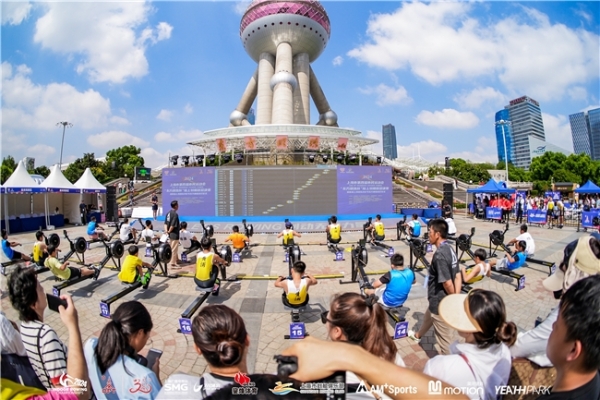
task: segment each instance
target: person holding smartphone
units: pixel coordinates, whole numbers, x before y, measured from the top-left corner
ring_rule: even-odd
[[[148,359],[137,355],[145,346],[149,338],[153,325],[150,314],[143,304],[137,301],[130,301],[121,304],[112,315],[110,320],[101,331],[99,338],[91,338],[85,343],[84,350],[88,368],[90,381],[95,394],[99,400],[116,398],[127,399],[134,398],[139,400],[156,398],[161,388],[159,365],[159,351],[151,351]],[[150,360],[154,360],[150,366]]]

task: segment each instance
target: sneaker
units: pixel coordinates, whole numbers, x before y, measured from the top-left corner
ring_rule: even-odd
[[[414,341],[416,344],[420,343],[421,339],[416,337],[416,332],[412,331],[414,330],[409,330],[408,333],[407,337]]]
[[[220,288],[220,282],[218,278],[213,288],[212,293],[213,296],[218,296]]]

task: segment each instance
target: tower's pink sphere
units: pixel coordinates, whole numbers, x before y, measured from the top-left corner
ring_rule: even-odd
[[[254,0],[249,6],[242,18],[240,26],[240,37],[248,54],[257,62],[261,53],[265,52],[274,55],[278,44],[284,42],[290,43],[294,54],[308,53],[311,63],[319,56],[326,46],[330,36],[330,22],[326,11],[318,1],[310,0],[282,1],[266,0]]]

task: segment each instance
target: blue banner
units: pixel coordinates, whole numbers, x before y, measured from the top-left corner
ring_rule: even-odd
[[[527,211],[527,222],[530,224],[546,224],[546,215],[547,215],[546,211],[537,209],[531,209]]]
[[[552,199],[556,201],[561,199],[561,192],[554,191],[548,191],[546,192],[545,192],[544,196],[547,197],[549,196],[553,198]]]
[[[486,209],[486,219],[495,219],[500,220],[502,217],[502,208],[488,207]]]
[[[590,212],[583,211],[582,214],[581,219],[581,223],[582,227],[587,228],[589,228],[594,227],[593,222],[594,217],[596,217],[600,218],[600,211],[588,211]]]

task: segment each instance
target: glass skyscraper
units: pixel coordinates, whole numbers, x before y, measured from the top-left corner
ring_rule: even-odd
[[[382,133],[383,149],[384,157],[388,159],[393,160],[397,158],[397,149],[396,134],[394,124],[382,125]]]
[[[521,168],[528,169],[531,163],[531,152],[529,146],[529,137],[545,141],[545,136],[540,106],[537,101],[527,96],[523,96],[509,102],[505,109],[500,111],[496,115],[496,121],[503,119],[512,122],[510,127],[504,125],[505,133],[511,131],[507,138],[507,146],[509,149],[509,162],[512,162],[514,166]],[[502,127],[496,124],[496,135],[498,143],[500,143],[498,148],[499,160],[504,160],[504,151],[503,142],[498,141],[498,134],[503,141],[502,134]],[[502,118],[507,116],[505,112],[508,112],[508,118]],[[510,146],[508,141],[510,135]]]
[[[575,153],[578,154],[584,153],[590,156],[594,160],[600,160],[600,108],[599,108],[570,115],[569,118],[571,127],[573,144]]]
[[[505,161],[505,156],[507,156],[509,163],[514,163],[514,159],[513,136],[512,129],[510,124],[498,124],[497,122],[502,120],[506,121],[510,121],[508,108],[503,110],[498,111],[495,116],[495,120],[496,124],[495,128],[496,132],[497,149],[498,159],[500,161]],[[504,145],[506,141],[506,152]]]

